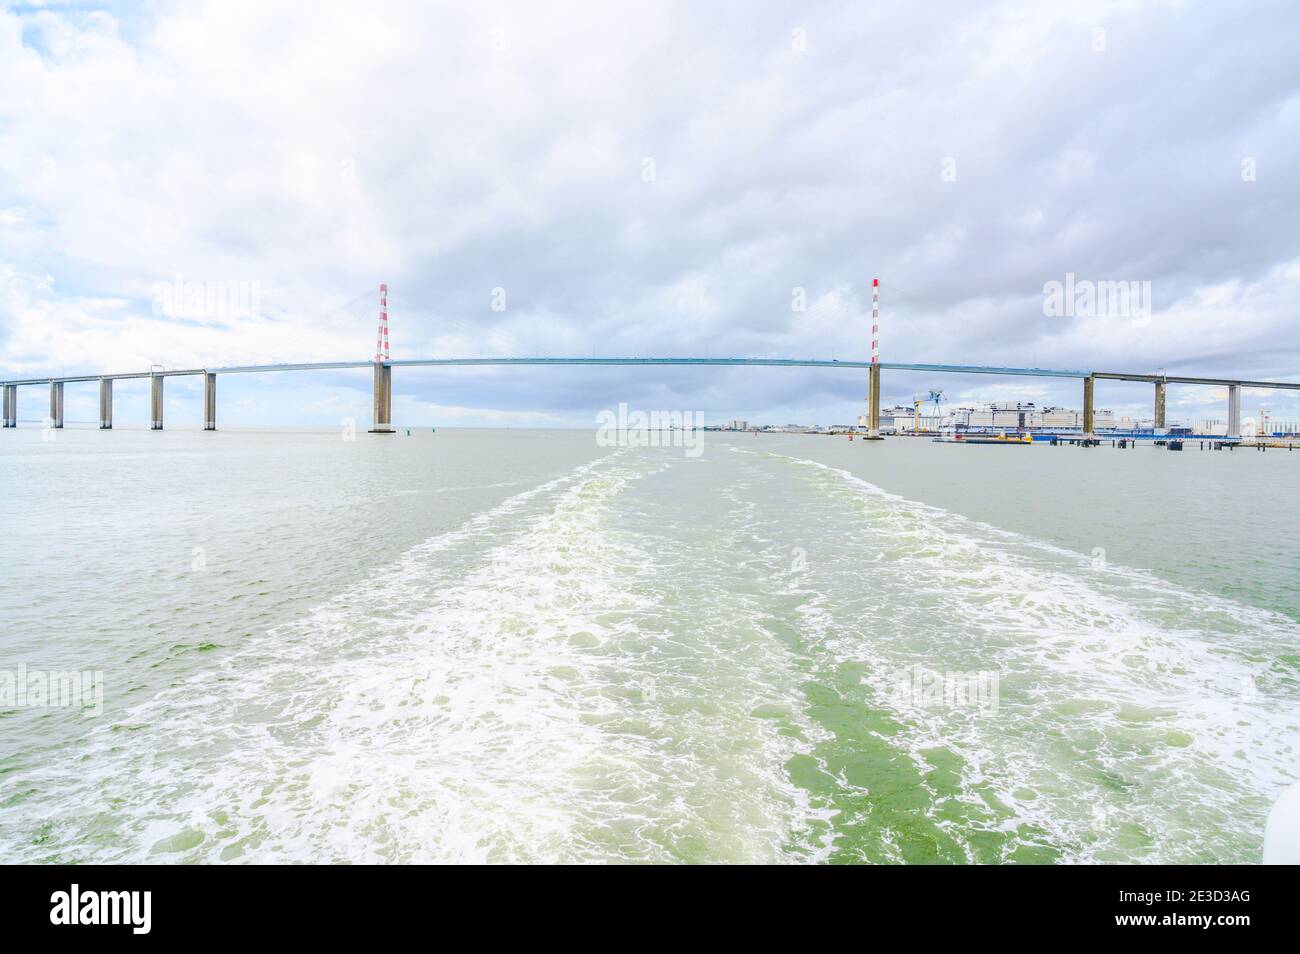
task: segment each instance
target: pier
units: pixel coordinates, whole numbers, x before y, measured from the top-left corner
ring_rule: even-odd
[[[373,368],[372,433],[391,434],[392,373],[394,368],[441,367],[599,366],[806,367],[868,372],[869,437],[879,437],[881,377],[885,371],[1066,378],[1082,381],[1083,412],[1082,437],[1094,437],[1094,406],[1097,381],[1109,380],[1152,384],[1155,428],[1164,428],[1167,385],[1172,384],[1223,387],[1228,391],[1227,442],[1241,440],[1241,389],[1300,390],[1300,382],[1259,381],[1224,378],[1097,371],[946,364],[763,358],[633,357],[502,357],[313,362],[181,369],[32,378],[0,381],[3,392],[3,427],[16,427],[19,387],[49,387],[49,427],[63,428],[64,389],[67,384],[98,383],[100,391],[99,429],[113,428],[113,384],[115,380],[146,379],[150,380],[151,430],[164,429],[164,384],[167,377],[204,376],[204,431],[217,430],[217,375]]]

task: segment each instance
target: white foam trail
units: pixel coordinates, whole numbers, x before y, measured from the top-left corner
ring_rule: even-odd
[[[858,502],[855,515],[877,532],[864,540],[861,550],[884,552],[885,565],[870,572],[897,575],[905,586],[876,587],[886,613],[854,628],[819,595],[806,608],[806,627],[838,659],[867,661],[880,677],[893,677],[915,663],[936,671],[995,671],[1001,676],[1001,700],[996,713],[906,705],[886,692],[872,691],[871,704],[886,708],[909,728],[904,738],[921,770],[933,769],[925,754],[940,747],[961,754],[962,799],[986,812],[990,795],[1011,811],[987,813],[995,827],[1028,826],[1076,861],[1138,856],[1148,860],[1213,860],[1233,856],[1257,838],[1266,804],[1297,772],[1295,744],[1300,737],[1295,680],[1270,670],[1268,662],[1300,638],[1300,627],[1282,616],[1164,583],[1147,574],[1114,565],[1095,573],[1087,558],[886,492],[851,473],[810,459],[783,458],[822,477],[824,490]],[[1188,844],[1187,829],[1199,832],[1201,844]],[[880,691],[879,677],[866,681]]]
[[[618,525],[642,512],[621,502],[629,486],[669,471],[674,462],[623,450],[518,495],[423,543],[294,624],[275,628],[199,675],[131,710],[117,726],[95,734],[84,774],[76,781],[52,771],[64,787],[43,806],[53,816],[77,817],[98,790],[114,792],[116,837],[92,852],[97,861],[403,861],[780,860],[798,825],[812,812],[781,769],[794,744],[777,720],[754,720],[750,711],[777,694],[768,684],[783,658],[762,640],[744,639],[712,668],[708,640],[681,640],[686,624],[659,627],[674,604],[655,553]],[[727,607],[694,618],[701,632],[725,641],[736,627]],[[84,844],[84,831],[68,831],[69,851]],[[664,656],[685,649],[681,666]]]
[[[476,549],[510,537],[513,522],[552,492],[569,491],[553,515],[536,518],[554,532],[580,492],[598,484],[597,471],[619,455],[612,454],[514,496],[406,553],[399,561],[289,626],[279,627],[223,660],[219,672],[204,672],[130,711],[117,726],[104,726],[92,737],[92,776],[104,781],[132,772],[138,779],[137,797],[120,809],[125,824],[139,829],[116,857],[121,860],[159,859],[154,845],[185,844],[187,831],[206,832],[216,857],[266,857],[364,860],[391,857],[474,858],[480,839],[466,834],[465,810],[452,798],[442,799],[438,811],[447,839],[436,848],[400,823],[420,813],[384,811],[385,804],[418,787],[419,774],[430,767],[418,740],[447,731],[447,720],[457,720],[462,734],[445,733],[452,746],[441,751],[443,776],[454,789],[459,761],[500,744],[521,720],[540,726],[563,717],[557,702],[523,706],[526,685],[542,686],[545,672],[567,657],[555,640],[538,639],[536,658],[511,660],[475,628],[475,614],[490,615],[491,578],[507,567],[500,560],[457,580],[465,565],[437,558],[454,550],[472,563]],[[531,798],[525,791],[517,804],[497,805],[502,823],[534,828],[555,824],[543,811],[522,811]],[[419,599],[449,589],[451,613],[443,619],[429,618]],[[472,730],[486,707],[500,718],[496,742]],[[51,800],[51,816],[87,795],[79,791]],[[526,614],[517,590],[500,607]],[[116,737],[122,729],[140,735],[124,750]],[[351,819],[368,832],[349,838]],[[179,778],[175,770],[188,758],[195,761]],[[272,780],[246,791],[246,779]],[[216,824],[235,829],[211,838]]]

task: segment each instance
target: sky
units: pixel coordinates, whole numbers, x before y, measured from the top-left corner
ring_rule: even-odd
[[[380,282],[389,284],[392,358],[519,356],[679,356],[867,359],[870,346],[871,278],[879,278],[881,360],[1300,380],[1300,9],[1295,2],[848,3],[223,3],[0,4],[0,377],[373,358]],[[701,411],[709,421],[849,423],[865,410],[866,374],[840,368],[394,369],[396,425],[589,426],[606,407]],[[371,414],[370,374],[365,370],[220,377],[221,423],[330,425]],[[1078,381],[886,372],[881,381],[886,405],[941,387],[948,405],[1008,399],[1080,407]],[[1169,393],[1170,422],[1226,418],[1225,391],[1177,385]],[[197,427],[203,410],[198,378],[167,380],[167,422]],[[1149,417],[1151,386],[1100,382],[1097,406]],[[1300,421],[1297,392],[1247,392],[1242,412]],[[120,382],[114,407],[120,423],[148,418],[146,383]],[[68,421],[97,419],[94,383],[67,386]],[[45,394],[23,388],[19,417],[39,419]],[[1077,289],[1132,288],[1133,295],[1098,302]],[[1077,295],[1053,306],[1051,288],[1067,284]]]

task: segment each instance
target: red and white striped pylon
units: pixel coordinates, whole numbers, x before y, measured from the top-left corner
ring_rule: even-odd
[[[878,306],[879,302],[878,289],[879,283],[877,278],[873,278],[872,315],[871,364],[879,364],[878,327]]]
[[[387,284],[380,284],[380,310],[377,334],[377,340],[375,362],[379,363],[390,360],[388,326],[387,303]]]

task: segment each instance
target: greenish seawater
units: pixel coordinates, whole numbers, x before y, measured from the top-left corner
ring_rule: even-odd
[[[1269,804],[1300,772],[1300,553],[1289,513],[1300,482],[1300,454],[957,446],[902,439],[876,443],[800,435],[705,435],[698,457],[672,447],[599,447],[592,432],[444,430],[342,441],[336,431],[62,431],[50,442],[34,427],[0,438],[0,672],[102,671],[103,708],[0,706],[0,861],[20,862],[167,861],[1256,862]]]

